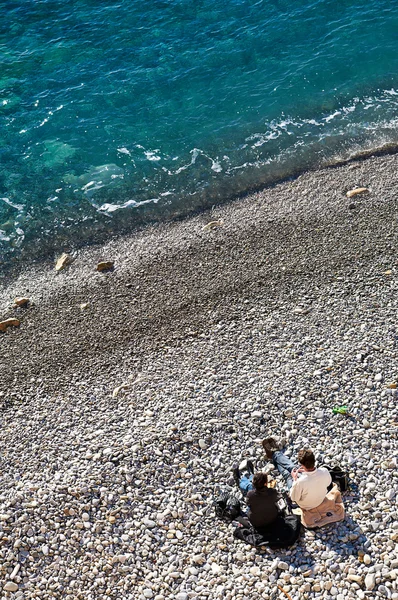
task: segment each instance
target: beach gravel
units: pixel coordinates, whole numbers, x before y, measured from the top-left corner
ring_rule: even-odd
[[[3,598],[23,599],[229,600],[333,598],[337,600],[375,598],[398,600],[398,488],[397,453],[398,409],[398,264],[397,259],[398,155],[384,155],[312,172],[182,221],[150,226],[143,231],[74,253],[74,261],[56,272],[55,261],[31,265],[7,279],[0,292],[0,320],[19,319],[20,325],[0,333],[0,417],[1,423],[0,482],[0,587]],[[232,537],[233,527],[215,518],[211,499],[230,478],[230,465],[250,457],[258,468],[270,468],[262,453],[261,440],[273,434],[286,438],[286,453],[293,457],[302,446],[312,447],[320,463],[339,464],[349,472],[350,488],[345,495],[346,520],[318,531],[304,531],[294,548],[277,551],[250,548]],[[369,191],[355,196],[353,207],[346,193],[361,186]],[[98,273],[97,264],[111,260],[114,269]],[[348,415],[332,413],[335,406],[347,406]],[[23,307],[14,305],[18,296],[30,299]]]

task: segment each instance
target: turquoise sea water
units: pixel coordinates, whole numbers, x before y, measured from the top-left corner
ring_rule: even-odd
[[[122,0],[115,2],[92,0],[13,0],[1,2],[0,47],[0,258],[4,264],[19,260],[28,251],[35,256],[75,247],[86,241],[102,240],[116,231],[129,231],[138,223],[180,214],[221,201],[232,195],[358,152],[398,141],[398,3],[387,0],[327,0],[267,1],[231,0],[226,3],[207,0]]]

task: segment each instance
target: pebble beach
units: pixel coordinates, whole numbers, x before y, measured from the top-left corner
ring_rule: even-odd
[[[55,257],[9,275],[0,292],[0,320],[15,318],[21,323],[0,334],[0,580],[1,598],[83,600],[280,600],[398,598],[398,407],[398,257],[398,154],[386,154],[310,172],[185,219],[146,227],[136,233],[70,253],[74,261],[61,271],[54,270]],[[287,454],[294,457],[301,446],[311,447],[320,463],[339,464],[350,473],[350,489],[344,496],[346,520],[317,531],[304,531],[290,550],[254,549],[233,538],[233,527],[215,518],[211,500],[230,478],[231,463],[251,457],[259,469],[271,469],[261,449],[261,440],[272,435],[285,436]],[[113,261],[113,270],[97,272],[98,261]],[[16,296],[30,300],[24,308],[13,305]],[[347,406],[348,415],[332,413],[335,406]],[[347,191],[364,187],[364,192],[347,198]]]

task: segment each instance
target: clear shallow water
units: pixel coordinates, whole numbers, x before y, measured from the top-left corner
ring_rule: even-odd
[[[388,0],[353,1],[301,0],[295,2],[234,0],[221,4],[209,0],[157,1],[122,0],[118,2],[35,0],[14,0],[1,3],[3,18],[0,25],[0,254],[4,263],[17,260],[28,251],[39,255],[103,238],[115,231],[126,231],[147,220],[180,214],[217,202],[235,194],[305,169],[325,164],[362,150],[398,141],[398,5]]]

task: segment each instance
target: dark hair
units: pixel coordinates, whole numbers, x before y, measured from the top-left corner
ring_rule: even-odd
[[[298,453],[298,457],[297,457],[300,464],[304,466],[306,468],[312,470],[315,466],[315,458],[314,454],[312,450],[306,449],[301,449]]]
[[[260,490],[267,484],[268,480],[267,474],[263,472],[256,472],[253,477],[253,479],[252,483],[254,488],[259,491]]]

